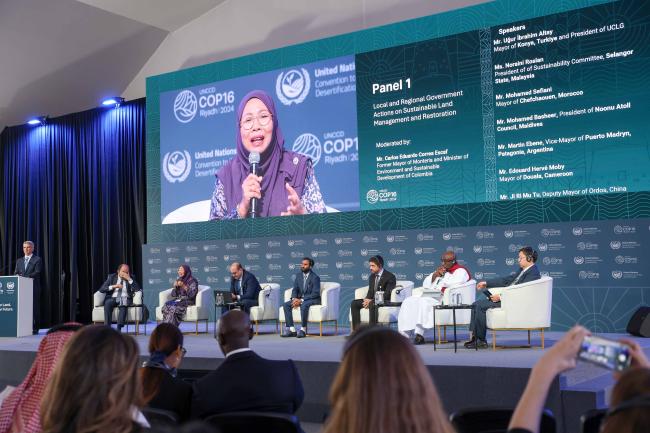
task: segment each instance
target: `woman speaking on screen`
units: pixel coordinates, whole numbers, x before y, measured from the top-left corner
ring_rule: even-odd
[[[260,90],[254,90],[246,95],[240,102],[237,112],[238,127],[236,137],[237,153],[216,175],[217,179],[211,201],[210,220],[304,214],[325,212],[325,204],[312,165],[311,159],[301,154],[284,149],[284,137],[280,128],[276,110],[272,98],[266,93]]]

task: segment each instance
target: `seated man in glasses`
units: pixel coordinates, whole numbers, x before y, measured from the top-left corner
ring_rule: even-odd
[[[425,344],[424,334],[425,329],[430,329],[434,327],[433,316],[433,307],[441,302],[433,297],[424,296],[420,297],[411,296],[402,303],[399,313],[398,320],[398,328],[401,333],[408,336],[410,332],[415,331],[414,345]],[[425,279],[424,286],[425,290],[439,291],[442,295],[446,288],[467,282],[472,278],[468,269],[457,263],[454,251],[446,251],[441,258],[441,263],[440,267]]]

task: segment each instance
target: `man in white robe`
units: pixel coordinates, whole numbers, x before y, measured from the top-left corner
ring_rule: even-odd
[[[415,337],[414,344],[419,345],[425,342],[424,335],[425,329],[432,329],[435,325],[433,321],[433,307],[440,304],[439,300],[433,297],[429,296],[425,293],[422,297],[412,296],[406,299],[402,304],[399,312],[398,321],[398,330],[404,335],[409,336],[411,331],[415,331]],[[446,251],[441,258],[442,265],[425,280],[423,285],[426,292],[430,291],[439,292],[441,297],[446,288],[455,286],[469,281],[471,277],[469,271],[464,267],[457,263],[455,254],[451,251]]]

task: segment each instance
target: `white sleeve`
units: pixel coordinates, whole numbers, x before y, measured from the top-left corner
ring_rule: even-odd
[[[423,282],[423,288],[426,289],[431,289],[433,286],[433,273],[432,273],[425,278]]]
[[[451,273],[447,272],[443,279],[443,287],[451,287],[469,281],[469,275],[465,269],[460,268]]]

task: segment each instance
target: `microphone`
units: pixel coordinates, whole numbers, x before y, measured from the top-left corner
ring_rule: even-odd
[[[258,175],[258,165],[260,161],[260,154],[257,152],[250,152],[248,159],[250,167],[250,173],[256,176]],[[257,209],[258,199],[254,197],[250,201],[250,207],[249,212],[251,218],[256,218],[258,210]]]

